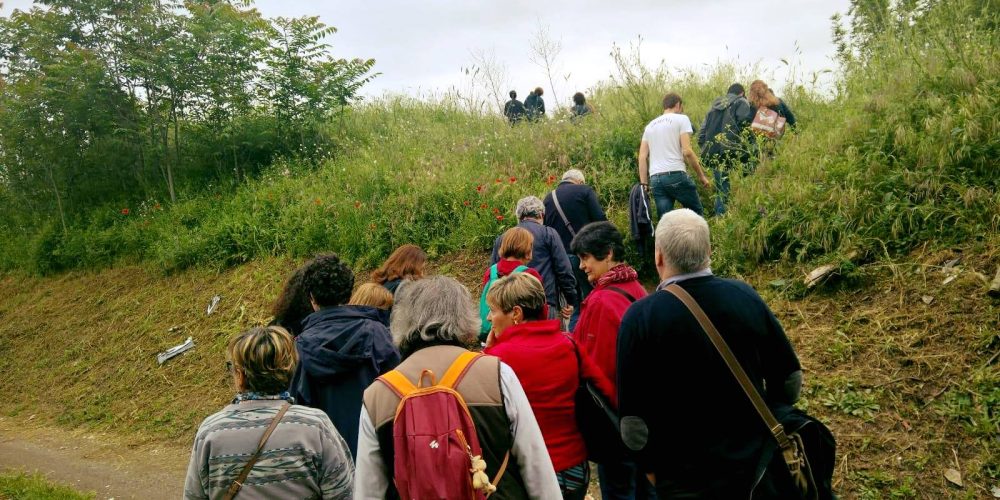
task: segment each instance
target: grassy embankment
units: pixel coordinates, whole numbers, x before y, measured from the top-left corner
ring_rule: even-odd
[[[4,254],[5,267],[50,271],[85,268],[52,277],[32,277],[15,272],[0,282],[0,368],[5,375],[3,413],[45,424],[113,432],[141,442],[188,444],[200,419],[222,405],[229,396],[221,348],[231,333],[268,319],[267,307],[298,258],[330,248],[368,269],[397,244],[413,240],[428,249],[442,271],[475,286],[491,239],[510,223],[512,202],[527,193],[544,194],[549,179],[571,165],[584,169],[615,221],[625,228],[624,196],[633,178],[632,160],[642,124],[654,115],[663,91],[680,89],[692,119],[700,122],[710,101],[735,76],[722,72],[707,78],[645,74],[593,92],[598,114],[580,124],[556,122],[510,129],[494,119],[467,115],[445,103],[386,102],[354,112],[337,133],[344,152],[316,166],[281,164],[233,194],[207,193],[161,211],[141,206],[127,218],[111,214],[65,237],[47,233]],[[857,66],[846,65],[834,99],[826,103],[801,90],[784,93],[803,124],[753,176],[735,180],[732,212],[712,221],[716,271],[744,277],[761,290],[789,332],[807,371],[803,405],[830,425],[839,439],[838,488],[847,497],[983,497],[1000,478],[1000,375],[997,363],[999,305],[984,295],[984,276],[991,277],[1000,258],[1000,197],[995,159],[998,153],[998,65],[995,14],[965,25],[962,37],[936,36],[956,13],[932,12],[919,28],[884,34],[879,51]],[[824,262],[837,264],[839,276],[817,292],[800,285],[803,273]],[[159,368],[154,355],[192,334],[199,347]],[[962,471],[965,488],[951,487],[942,476],[947,467]],[[203,309],[214,294],[225,296],[217,312],[206,317]]]

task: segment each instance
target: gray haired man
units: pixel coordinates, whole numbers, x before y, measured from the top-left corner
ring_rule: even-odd
[[[619,405],[623,441],[633,452],[637,464],[655,484],[658,498],[748,498],[760,479],[756,473],[758,462],[772,437],[745,393],[688,308],[666,288],[674,283],[693,297],[721,334],[750,379],[770,405],[791,405],[797,400],[801,384],[801,368],[793,348],[776,317],[752,287],[743,281],[715,277],[710,268],[711,251],[708,225],[703,218],[687,208],[668,212],[660,219],[655,232],[655,263],[662,281],[655,292],[633,304],[624,315],[619,333],[617,354]],[[664,396],[671,409],[663,412]]]
[[[564,320],[568,320],[574,311],[574,305],[579,303],[576,287],[576,281],[565,249],[558,233],[553,228],[543,225],[546,211],[543,202],[537,196],[528,196],[518,201],[514,212],[519,222],[518,226],[527,229],[534,237],[532,260],[526,264],[537,271],[542,276],[551,318],[561,315]],[[499,250],[502,235],[496,238],[492,254],[491,265],[499,262]],[[560,294],[568,305],[560,308]]]

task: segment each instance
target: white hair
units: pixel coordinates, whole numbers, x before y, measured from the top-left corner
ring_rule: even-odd
[[[521,220],[525,218],[536,218],[540,219],[544,217],[545,208],[543,203],[537,196],[527,196],[518,201],[515,208],[515,215],[518,220]]]
[[[565,172],[562,177],[562,181],[569,181],[581,184],[585,183],[585,179],[584,175],[582,171],[578,169],[570,169]]]
[[[405,280],[401,283],[395,294],[390,323],[390,329],[394,341],[401,351],[406,353],[411,351],[410,346],[414,344],[470,344],[476,337],[480,328],[481,320],[467,288],[453,278],[445,276],[434,276],[414,281]]]
[[[710,257],[711,251],[709,227],[704,218],[689,209],[676,209],[668,212],[662,216],[656,227],[655,234],[655,247],[662,254],[665,261],[678,272],[683,274],[695,272],[708,268],[711,262]]]

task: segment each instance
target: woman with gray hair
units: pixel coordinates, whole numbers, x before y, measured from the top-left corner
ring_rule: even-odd
[[[569,319],[579,301],[576,279],[563,243],[558,232],[554,229],[543,224],[546,216],[545,204],[536,196],[528,196],[517,201],[515,213],[519,221],[518,226],[528,230],[534,236],[532,258],[526,265],[536,270],[541,275],[551,319],[561,316],[565,320]],[[499,251],[502,240],[502,234],[496,239],[492,255],[491,265],[500,261]],[[561,307],[560,295],[565,305]]]
[[[482,355],[474,358],[454,387],[466,403],[479,438],[487,474],[492,478],[503,469],[492,498],[560,498],[560,490],[541,432],[525,393],[512,369],[495,357]],[[480,320],[468,290],[453,278],[437,276],[414,282],[406,282],[397,290],[390,329],[404,361],[394,370],[417,386],[424,370],[443,376],[477,339]],[[355,499],[398,498],[392,474],[395,459],[393,444],[393,423],[401,398],[396,391],[380,378],[365,391],[360,421]]]

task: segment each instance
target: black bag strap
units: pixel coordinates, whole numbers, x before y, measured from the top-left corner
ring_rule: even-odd
[[[242,470],[239,476],[229,487],[224,497],[225,500],[232,500],[241,489],[251,470],[259,458],[269,438],[282,418],[288,410],[291,405],[286,401],[281,407],[262,436],[256,450]]]
[[[634,303],[637,299],[632,295],[623,289],[615,286],[609,286],[608,289],[616,292],[624,296],[630,303]]]
[[[552,198],[555,206],[564,224],[574,238],[576,236],[576,232],[564,212],[559,202],[557,195],[557,191],[555,188],[552,192]]]
[[[695,317],[725,362],[743,390],[750,400],[761,418],[782,450],[792,449],[793,445],[783,427],[774,416],[756,389],[721,335],[699,305],[691,295],[675,283],[668,286],[665,290],[678,298],[690,311]]]

